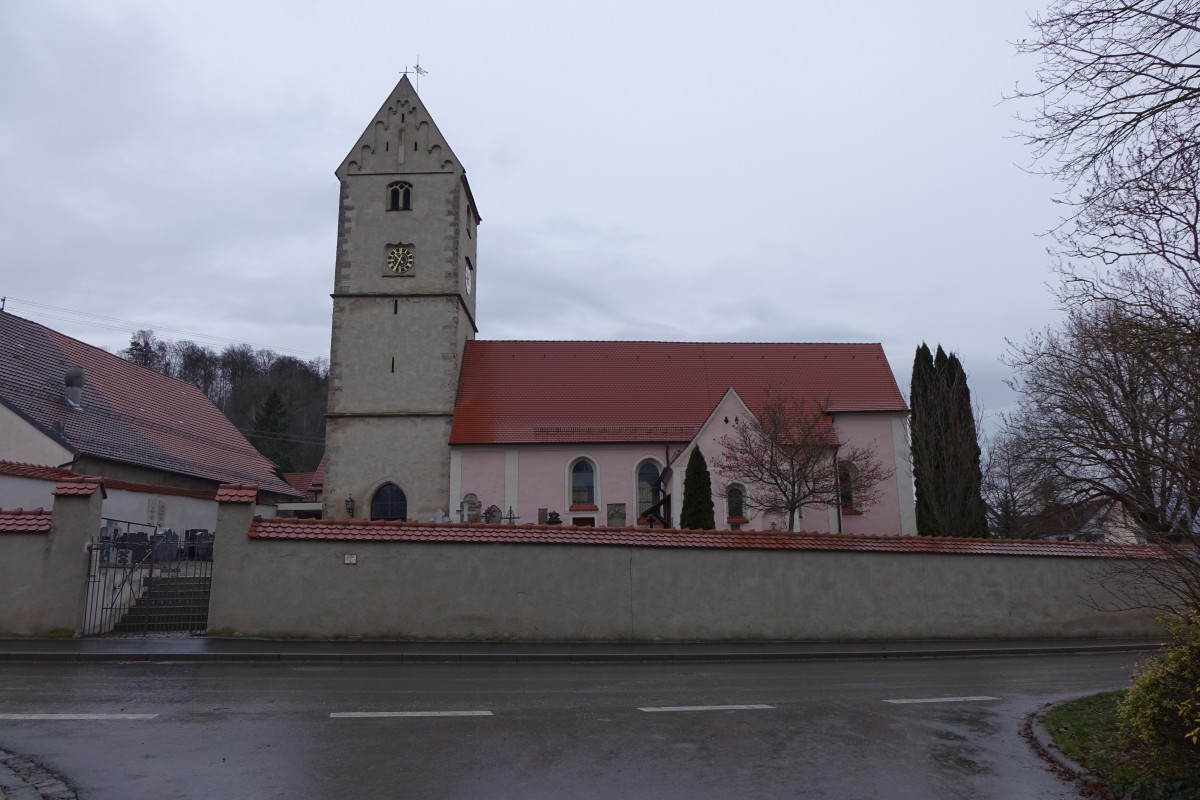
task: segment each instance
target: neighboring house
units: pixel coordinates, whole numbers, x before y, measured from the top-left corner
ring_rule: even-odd
[[[303,497],[299,500],[285,503],[280,503],[277,507],[277,514],[282,517],[309,518],[321,518],[325,463],[323,457],[315,471],[303,473],[283,473],[283,477],[293,488],[302,493]]]
[[[1132,521],[1119,503],[1105,498],[1099,498],[1071,504],[1052,504],[1038,514],[1021,517],[1017,523],[1018,537],[1063,541],[1105,542],[1119,544],[1145,544],[1145,536]]]
[[[135,365],[114,355],[7,312],[0,313],[0,460],[69,470],[72,476],[97,476],[145,489],[164,488],[164,496],[178,496],[169,489],[209,498],[205,519],[213,513],[211,499],[221,483],[252,483],[260,486],[259,504],[263,513],[272,514],[274,504],[300,496],[196,386]],[[140,523],[162,525],[171,512],[157,505],[130,510]],[[0,491],[0,507],[15,507],[16,488]],[[187,527],[212,527],[179,519]]]
[[[916,534],[905,430],[907,410],[880,344],[763,344],[557,341],[511,342],[477,340],[476,307],[479,288],[491,280],[478,260],[479,210],[460,162],[405,76],[388,96],[337,170],[341,201],[334,285],[323,515],[327,518],[544,521],[555,511],[566,524],[624,526],[650,524],[654,515],[677,524],[685,462],[697,443],[712,466],[731,425],[761,411],[767,389],[828,409],[837,434],[851,446],[872,446],[890,477],[874,505],[810,510],[798,527],[811,531]],[[725,485],[713,474],[717,526],[757,529],[781,528],[781,519],[749,513],[745,487]],[[631,286],[628,300],[659,316],[670,308],[639,297]],[[658,504],[666,494],[673,498],[673,510]]]
[[[107,477],[104,481],[105,490],[101,513],[104,519],[120,527],[126,523],[158,529],[172,529],[181,535],[191,529],[215,530],[217,515],[216,492],[187,489],[161,485],[143,484]],[[81,476],[64,468],[0,461],[0,508],[9,511],[16,509],[51,509],[54,501],[53,491],[60,482],[79,480]],[[259,507],[258,512],[270,516],[271,507]]]

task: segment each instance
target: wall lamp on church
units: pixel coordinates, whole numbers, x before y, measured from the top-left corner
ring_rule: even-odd
[[[351,495],[347,497],[344,503],[345,508],[347,513],[350,518],[354,518],[355,501]]]

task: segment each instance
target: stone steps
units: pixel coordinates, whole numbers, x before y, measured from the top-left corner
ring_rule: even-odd
[[[202,631],[207,629],[210,578],[161,577],[155,579],[135,605],[129,608],[113,629],[114,633],[160,632],[179,631]]]

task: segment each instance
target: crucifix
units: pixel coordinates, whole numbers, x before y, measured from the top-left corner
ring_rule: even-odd
[[[419,55],[416,63],[411,70],[407,65],[401,74],[404,75],[414,75],[414,89],[419,92],[419,76],[428,74],[428,71],[422,68],[419,63]]]

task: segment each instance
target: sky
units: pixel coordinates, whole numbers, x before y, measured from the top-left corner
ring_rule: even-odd
[[[1036,62],[1015,52],[1037,0],[887,2],[625,2],[319,2],[256,0],[7,0],[0,4],[0,289],[8,310],[117,353],[137,328],[216,347],[242,341],[307,359],[328,356],[338,193],[335,170],[407,67],[420,63],[419,95],[466,170],[481,214],[477,273],[479,338],[881,342],[906,394],[914,350],[923,341],[959,353],[990,425],[1013,401],[1002,358],[1008,344],[1058,319],[1045,232],[1057,221],[1056,184],[1032,172],[1011,91],[1032,85]]]

